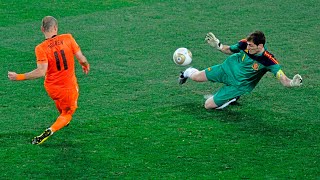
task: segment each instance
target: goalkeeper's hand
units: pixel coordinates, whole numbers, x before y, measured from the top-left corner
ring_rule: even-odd
[[[217,39],[213,33],[209,32],[209,34],[208,32],[205,38],[205,40],[208,44],[214,48],[219,49],[217,50],[221,50],[223,45],[220,43],[219,39]]]
[[[302,77],[298,74],[296,74],[290,82],[290,85],[291,87],[300,86],[302,85]]]
[[[89,74],[88,73],[90,70],[90,65],[88,64],[84,65],[82,65],[82,69],[85,74]]]

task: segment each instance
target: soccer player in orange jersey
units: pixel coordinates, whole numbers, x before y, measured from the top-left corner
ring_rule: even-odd
[[[42,43],[36,46],[35,51],[37,64],[37,68],[30,72],[22,74],[18,74],[15,72],[8,72],[8,78],[13,81],[28,80],[39,78],[45,76],[44,86],[49,96],[53,99],[60,114],[54,123],[40,135],[35,137],[32,141],[32,144],[40,144],[42,143],[55,132],[69,124],[77,107],[78,91],[78,83],[75,74],[74,55],[82,67],[84,73],[88,74],[90,67],[86,58],[82,53],[79,46],[71,34],[64,34],[58,35],[58,22],[53,16],[45,16],[42,21],[41,31],[44,33],[45,39]]]

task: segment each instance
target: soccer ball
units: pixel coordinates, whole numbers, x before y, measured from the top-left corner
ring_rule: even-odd
[[[183,66],[189,65],[192,61],[192,55],[191,51],[186,48],[185,48],[181,47],[183,48],[179,48],[174,52],[173,57],[173,59],[174,63],[178,65]]]

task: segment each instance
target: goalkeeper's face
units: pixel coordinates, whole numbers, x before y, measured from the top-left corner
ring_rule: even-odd
[[[264,50],[263,44],[261,44],[257,45],[252,42],[254,41],[248,41],[247,43],[247,47],[249,54],[254,54],[252,55],[258,54],[263,52]]]

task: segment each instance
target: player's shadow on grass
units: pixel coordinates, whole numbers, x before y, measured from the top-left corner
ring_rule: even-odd
[[[57,149],[76,148],[81,148],[85,143],[82,141],[77,140],[71,133],[73,132],[75,128],[69,127],[65,127],[59,131],[56,132],[51,136],[42,144],[38,145],[44,148]]]
[[[269,121],[263,117],[278,117],[280,114],[274,114],[267,110],[260,110],[256,114],[252,113],[248,114],[248,112],[240,109],[245,108],[241,104],[236,106],[230,106],[222,110],[207,110],[203,107],[200,107],[194,103],[186,103],[188,104],[179,105],[184,107],[184,112],[189,114],[189,115],[194,117],[195,121],[201,122],[202,121],[217,121],[231,125],[234,124],[234,126],[238,128],[240,132],[245,132],[248,134],[254,134],[273,137],[275,136],[288,138],[296,136],[298,133],[300,137],[310,138],[308,134],[302,131],[300,127],[284,127],[281,122],[277,121]],[[289,121],[290,117],[285,117],[285,115],[281,115],[281,119]]]

